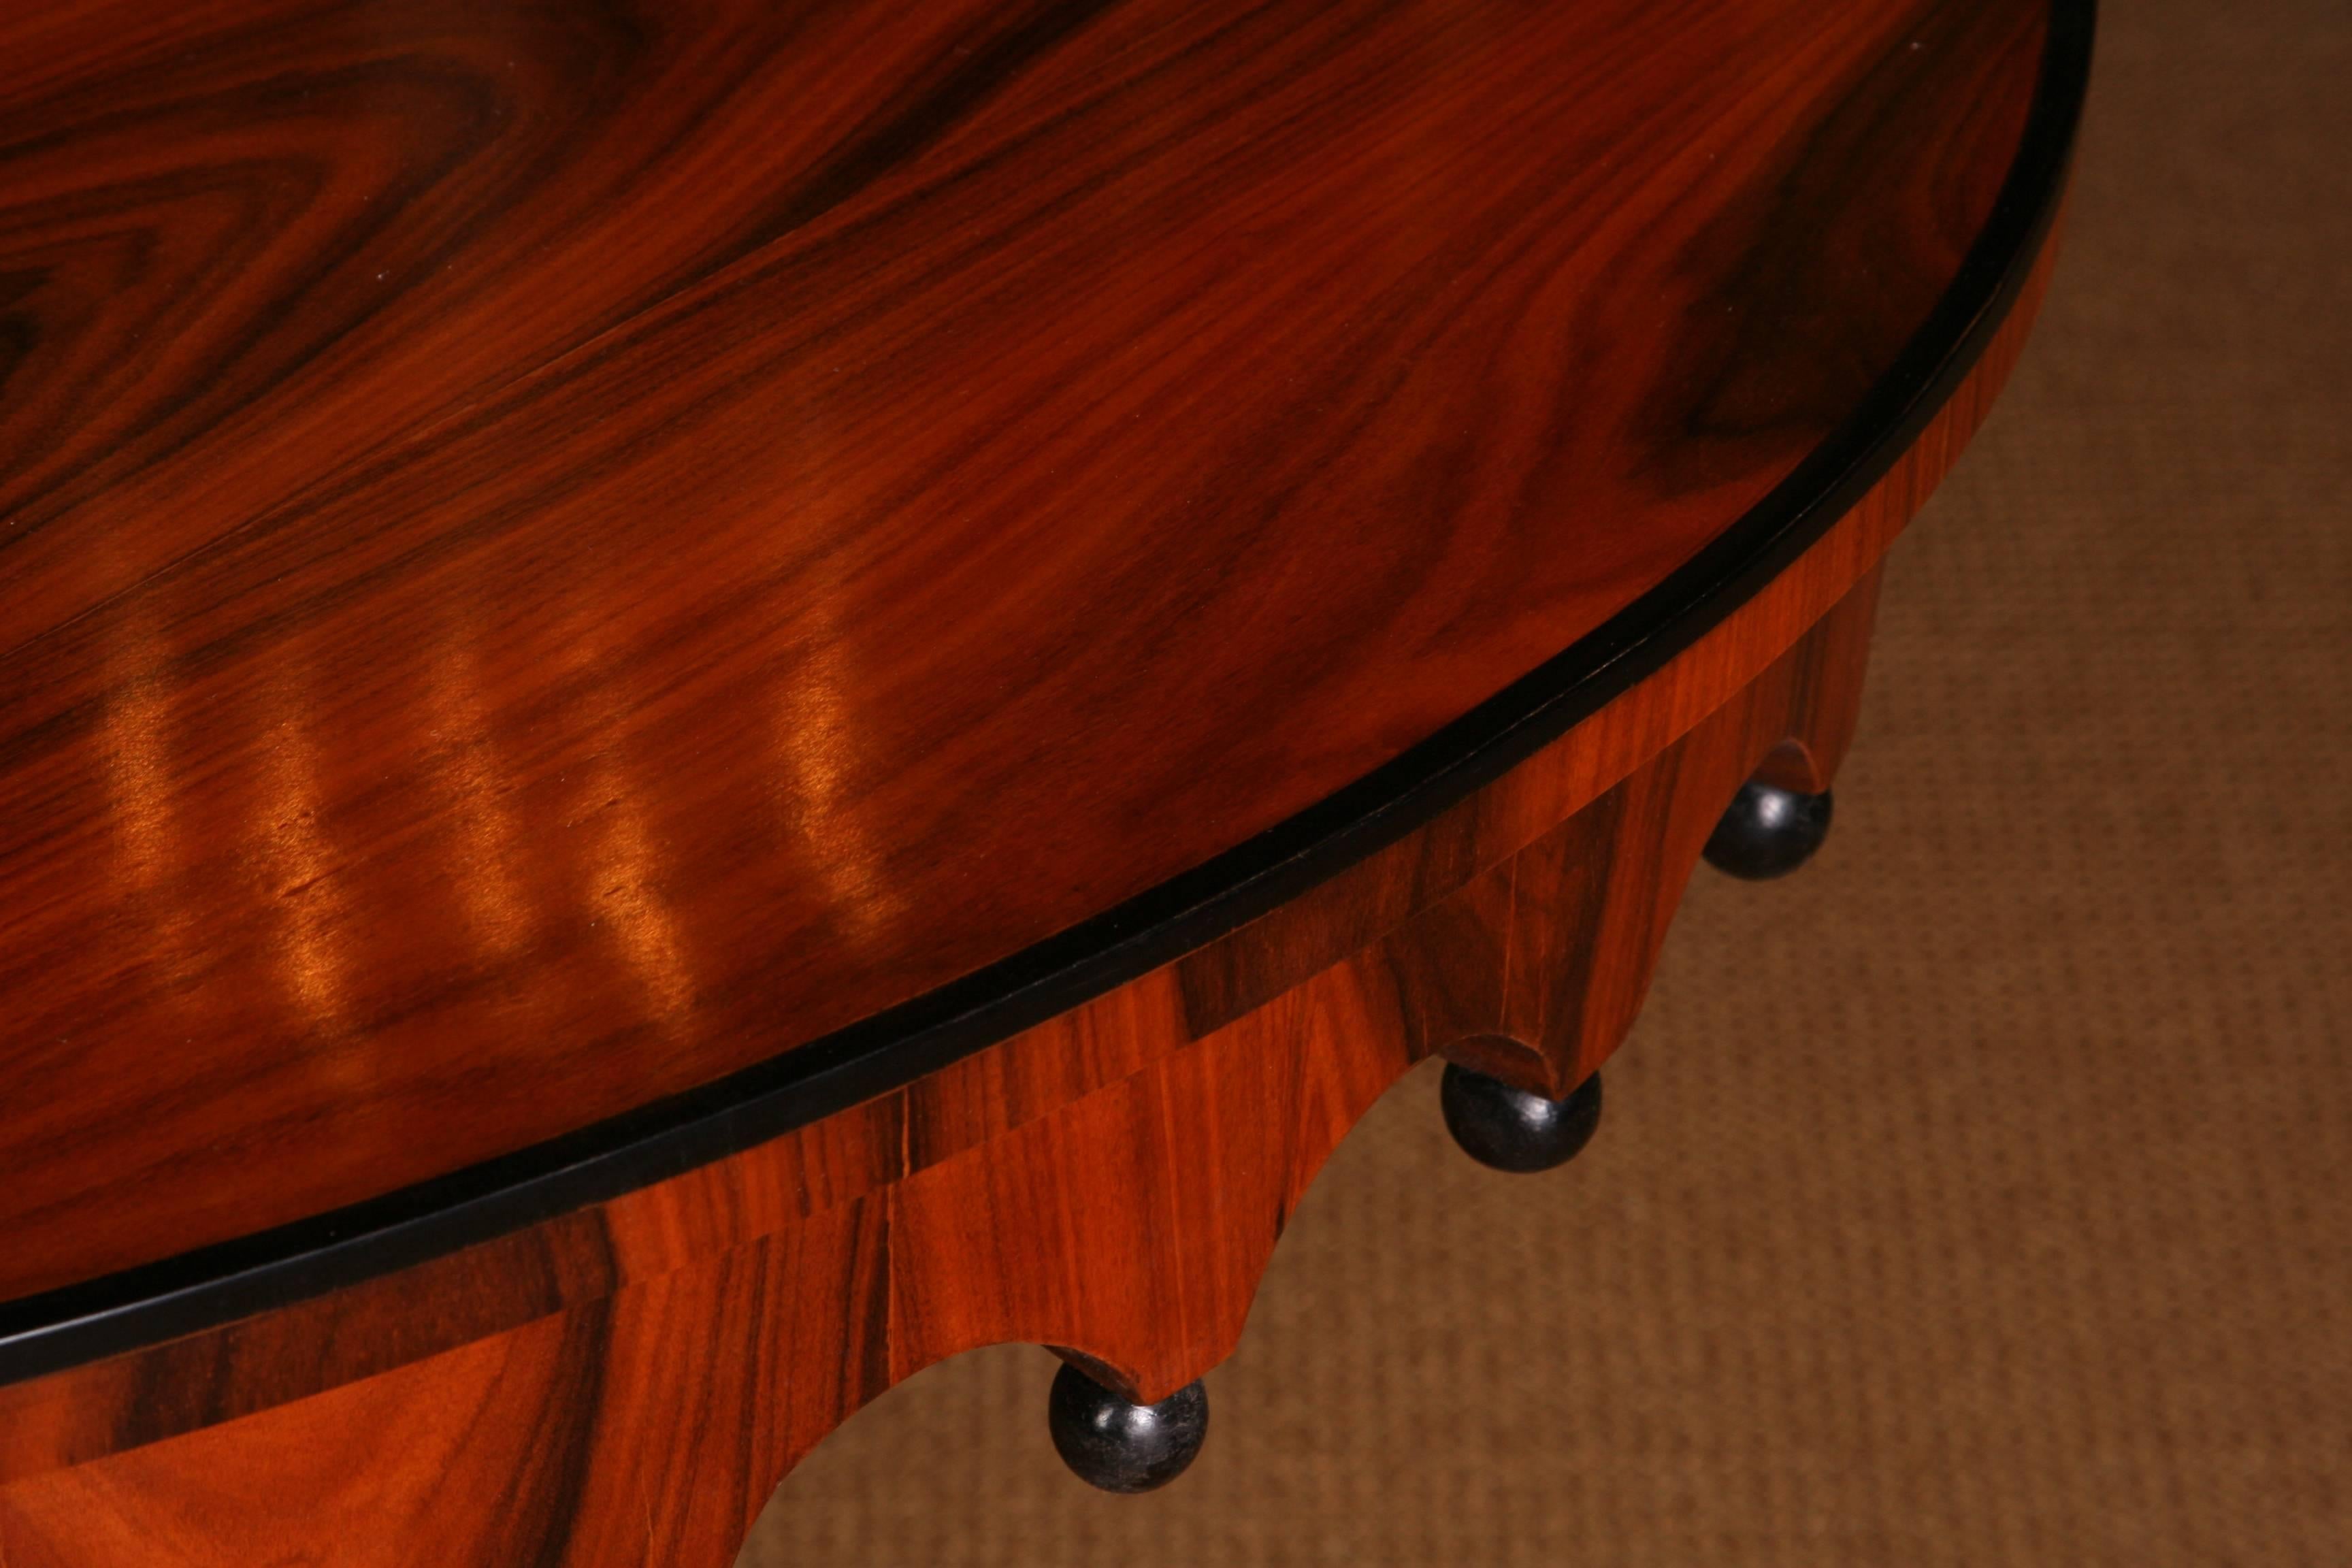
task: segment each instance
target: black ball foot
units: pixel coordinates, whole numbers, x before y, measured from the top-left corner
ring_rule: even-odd
[[[1110,1492],[1130,1494],[1151,1490],[1172,1480],[1191,1464],[1202,1447],[1207,1430],[1208,1408],[1204,1385],[1196,1381],[1153,1405],[1130,1404],[1066,1363],[1055,1376],[1049,1394],[1048,1421],[1054,1446],[1073,1472],[1087,1483]]]
[[[1598,1127],[1602,1105],[1601,1081],[1596,1072],[1562,1100],[1553,1100],[1513,1088],[1496,1079],[1449,1063],[1442,1079],[1441,1105],[1445,1123],[1458,1145],[1471,1157],[1494,1169],[1515,1173],[1534,1173],[1562,1165],[1583,1149]]]
[[[1703,851],[1706,860],[1719,870],[1746,879],[1760,880],[1781,877],[1801,866],[1821,847],[1830,827],[1832,799],[1829,791],[1809,795],[1752,781],[1744,784],[1715,828]]]

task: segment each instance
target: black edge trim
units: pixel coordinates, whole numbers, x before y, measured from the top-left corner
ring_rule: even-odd
[[[2016,156],[1988,218],[1942,299],[1863,405],[1765,499],[1666,579],[1592,633],[1399,757],[1286,821],[1125,903],[962,979],[723,1079],[543,1143],[314,1217],[0,1305],[0,1385],[137,1349],[381,1277],[708,1163],[904,1085],[1163,964],[1276,908],[1412,830],[1502,774],[1667,662],[1777,576],[1893,467],[1976,363],[2037,261],[2064,190],[2090,68],[2096,0],[2053,0],[2032,103]]]

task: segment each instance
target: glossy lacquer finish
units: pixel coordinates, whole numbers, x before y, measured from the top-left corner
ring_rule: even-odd
[[[1265,5],[1155,0],[1113,5],[15,5],[0,20],[0,1299],[48,1292],[478,1166],[793,1052],[1005,963],[1313,809],[1604,625],[1729,529],[1861,407],[1952,286],[2018,155],[2046,36],[2041,0]]]
[[[148,1560],[238,1568],[260,1562],[721,1568],[779,1477],[861,1403],[944,1355],[1008,1339],[1054,1346],[1084,1373],[1097,1413],[1170,1401],[1230,1352],[1282,1224],[1335,1142],[1401,1072],[1430,1051],[1546,1097],[1567,1096],[1625,1037],[1683,885],[1744,780],[1811,794],[1827,790],[1854,731],[1883,552],[1979,422],[2021,344],[2054,254],[2036,225],[1993,240],[2022,270],[1986,307],[1993,331],[1960,345],[1965,374],[1934,393],[1919,427],[1876,431],[1902,450],[1798,552],[1636,681],[1450,805],[1260,916],[897,1089],[702,1163],[323,1293],[292,1293],[281,1269],[268,1310],[0,1385],[0,1553],[13,1568],[80,1568]],[[1055,1431],[1094,1479],[1130,1485],[1166,1473],[1142,1444],[1075,1445],[1066,1406]]]

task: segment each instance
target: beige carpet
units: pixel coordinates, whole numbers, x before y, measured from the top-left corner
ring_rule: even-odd
[[[1440,1129],[1429,1068],[1401,1084],[1342,1148],[1286,1237],[1237,1358],[1212,1378],[1213,1436],[1192,1474],[1147,1500],[1100,1497],[1063,1472],[1042,1431],[1048,1355],[1010,1347],[919,1376],[859,1416],[785,1483],[746,1564],[1264,1563],[2117,1565],[2352,1565],[2352,6],[2342,0],[2109,0],[2069,248],[2042,326],[2003,406],[1895,557],[1868,704],[1829,847],[1803,876],[1759,889],[1700,872],[1642,1026],[1611,1072],[1607,1123],[1582,1162],[1545,1179],[1491,1176],[1455,1154]]]

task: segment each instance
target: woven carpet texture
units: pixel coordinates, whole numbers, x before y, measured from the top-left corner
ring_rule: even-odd
[[[1236,1357],[1210,1377],[1213,1429],[1192,1473],[1142,1500],[1095,1494],[1063,1470],[1043,1431],[1049,1354],[1005,1346],[935,1367],[867,1408],[785,1480],[744,1552],[742,1568],[1013,1564],[1900,1565],[2341,1568],[2352,1563],[2352,6],[2344,0],[2108,0],[2064,254],[2036,337],[1988,428],[1892,556],[1867,699],[1828,847],[1801,876],[1759,887],[1697,874],[1640,1025],[1609,1071],[1609,1112],[1592,1149],[1561,1173],[1514,1179],[1473,1167],[1446,1140],[1429,1067],[1407,1078],[1343,1144],[1285,1236]]]

